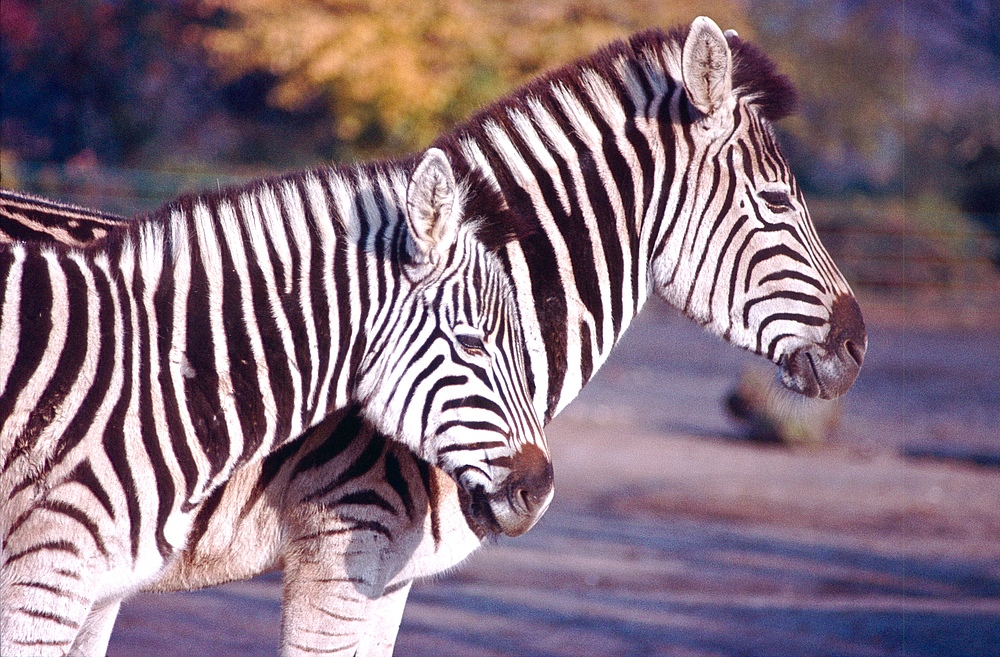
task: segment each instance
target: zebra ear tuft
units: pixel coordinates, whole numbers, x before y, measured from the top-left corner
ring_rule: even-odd
[[[426,264],[434,260],[434,254],[447,245],[453,236],[457,226],[458,194],[456,181],[452,167],[444,152],[436,148],[431,148],[424,155],[413,172],[408,185],[406,199],[407,219],[410,230],[410,238],[407,245],[409,254],[417,264]]]
[[[704,115],[712,117],[723,117],[725,112],[731,111],[733,65],[731,52],[725,36],[717,24],[709,17],[701,16],[693,21],[684,43],[682,58],[683,81],[690,102]]]

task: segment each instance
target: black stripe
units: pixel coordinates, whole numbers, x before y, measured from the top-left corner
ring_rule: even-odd
[[[67,540],[61,539],[36,544],[20,552],[6,555],[3,565],[8,567],[14,562],[27,557],[38,552],[49,551],[66,552],[75,556],[79,557],[79,550],[73,543]],[[8,532],[8,536],[13,535],[13,530]]]
[[[110,414],[102,439],[102,446],[122,487],[128,513],[127,521],[129,525],[131,553],[133,560],[137,558],[138,553],[141,518],[141,511],[139,503],[140,493],[136,485],[131,465],[128,461],[126,447],[127,439],[124,427],[126,414],[133,392],[130,383],[134,354],[131,349],[132,339],[132,320],[128,313],[128,304],[123,282],[116,278],[112,283],[116,289],[119,300],[122,326],[121,333],[117,335],[105,336],[109,345],[118,340],[123,347],[121,368],[123,372],[123,381],[121,394]]]
[[[90,535],[98,550],[103,556],[107,557],[108,553],[107,548],[101,535],[98,525],[81,509],[67,502],[58,500],[46,499],[37,504],[35,510],[43,510],[68,517],[84,527]]]
[[[360,455],[340,474],[328,484],[317,489],[302,498],[301,503],[307,503],[314,502],[326,496],[346,483],[367,474],[382,456],[386,447],[386,441],[378,437],[373,437]]]
[[[62,256],[57,263],[66,279],[68,312],[66,339],[49,382],[33,408],[18,442],[26,446],[35,444],[39,434],[54,421],[66,396],[80,375],[88,347],[87,333],[88,325],[87,309],[88,301],[88,290],[78,264]],[[51,459],[46,462],[37,475],[40,480],[58,463]],[[55,308],[50,308],[50,317],[55,312]]]
[[[116,519],[113,506],[109,494],[93,470],[89,459],[81,461],[77,467],[73,470],[67,478],[67,481],[74,481],[85,487],[101,504],[112,521]]]
[[[815,296],[793,291],[778,291],[759,298],[754,299],[745,304],[743,315],[744,326],[749,328],[749,315],[752,309],[756,304],[777,299],[786,299],[800,302],[820,307],[824,306],[822,301]]]
[[[0,396],[0,427],[11,416],[18,397],[40,364],[52,330],[51,308],[53,300],[50,278],[46,261],[31,249],[27,251],[22,267],[20,314],[12,320],[20,323],[20,333],[16,356],[4,391]],[[2,470],[6,471],[15,458],[31,446],[17,435],[15,444],[4,463]],[[4,345],[4,349],[10,349],[12,345]],[[10,284],[5,284],[5,290]]]
[[[400,462],[393,449],[388,449],[385,454],[385,480],[396,493],[402,502],[408,518],[412,520],[414,516],[415,507],[412,493],[407,477],[403,474]],[[389,511],[393,511],[390,507]]]

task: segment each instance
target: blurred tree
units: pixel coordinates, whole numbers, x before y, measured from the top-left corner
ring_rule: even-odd
[[[724,27],[749,32],[749,24],[741,4],[730,0],[679,0],[669,3],[652,0],[555,0],[544,2],[498,0],[207,0],[210,6],[234,16],[233,24],[210,30],[205,44],[215,53],[219,66],[232,78],[256,69],[270,71],[279,81],[269,99],[283,108],[298,108],[325,97],[333,105],[338,137],[354,145],[355,155],[410,150],[430,142],[439,132],[538,72],[568,62],[616,38],[649,26],[670,26],[709,13]]]
[[[157,166],[197,163],[253,162],[262,159],[311,161],[331,154],[332,136],[323,107],[305,106],[295,113],[267,108],[266,97],[275,81],[272,75],[253,73],[221,83],[211,69],[201,39],[205,29],[222,27],[228,19],[224,11],[195,0],[55,0],[49,1],[3,0],[0,16],[0,133],[4,149],[21,160],[104,165]],[[286,137],[286,143],[276,149],[274,137]]]
[[[750,7],[758,41],[766,51],[780,61],[801,92],[801,111],[781,126],[793,138],[788,145],[802,184],[814,192],[833,194],[861,191],[899,192],[902,179],[907,69],[912,43],[902,31],[901,6],[876,0],[814,0],[751,0]]]

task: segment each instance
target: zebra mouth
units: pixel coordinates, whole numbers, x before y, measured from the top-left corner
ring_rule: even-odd
[[[530,446],[521,449],[519,466],[514,466],[508,476],[498,483],[495,490],[489,491],[480,483],[464,485],[459,481],[458,489],[463,512],[470,529],[481,539],[500,535],[518,536],[526,532],[541,518],[551,501],[554,489],[551,462],[537,447]]]
[[[781,381],[788,388],[805,396],[832,399],[842,396],[852,386],[860,371],[867,348],[866,329],[856,300],[852,297],[840,297],[834,301],[830,317],[830,329],[824,342],[801,348],[782,356],[778,363],[781,370]]]
[[[492,509],[490,502],[490,497],[482,486],[476,486],[471,492],[462,486],[458,486],[458,494],[462,510],[469,527],[480,540],[494,539],[504,532]]]

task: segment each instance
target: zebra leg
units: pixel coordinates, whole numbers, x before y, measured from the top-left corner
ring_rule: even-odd
[[[406,582],[387,592],[379,598],[372,600],[367,611],[367,615],[358,646],[356,657],[391,657],[409,593],[412,586],[412,580]]]
[[[43,569],[39,568],[36,572],[38,576],[11,577],[9,570],[3,573],[3,584],[0,588],[0,653],[3,657],[61,655],[67,654],[84,622],[92,601],[62,585],[52,583],[54,578],[48,577]]]
[[[422,462],[404,447],[375,433],[355,441],[366,448],[319,468],[301,471],[292,483],[286,504],[287,542],[283,550],[285,578],[282,654],[390,655],[412,580],[437,574],[461,562],[482,543],[479,535],[469,527],[455,481],[442,470]],[[353,476],[335,475],[333,471],[348,472]]]
[[[93,607],[68,654],[72,656],[89,657],[106,654],[111,634],[122,602],[121,598],[117,598],[97,604]]]
[[[362,579],[347,574],[343,558],[351,530],[344,528],[329,527],[314,533],[310,532],[292,538],[285,549],[285,575],[283,597],[281,654],[285,656],[306,655],[355,655],[362,635],[371,599],[359,590]]]

